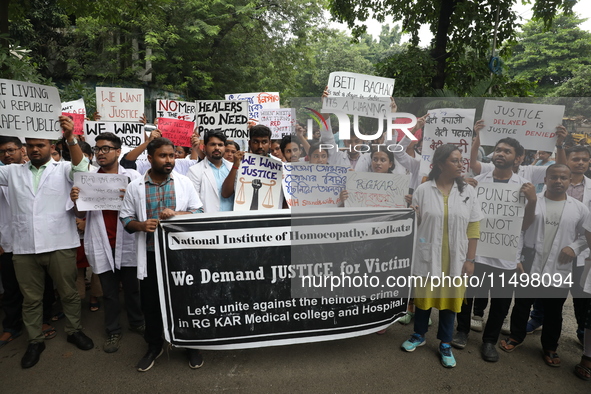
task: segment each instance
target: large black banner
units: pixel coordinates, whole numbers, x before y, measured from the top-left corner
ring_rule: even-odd
[[[234,349],[291,344],[338,339],[373,333],[386,327],[402,316],[406,308],[414,239],[415,221],[414,211],[406,209],[332,209],[327,211],[291,212],[287,210],[220,213],[182,216],[161,223],[156,236],[157,248],[158,276],[166,339],[174,345],[204,349]]]

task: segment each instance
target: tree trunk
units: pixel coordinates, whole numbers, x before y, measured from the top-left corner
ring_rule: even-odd
[[[445,84],[446,72],[446,60],[448,56],[447,50],[448,34],[451,22],[451,16],[453,15],[456,6],[459,0],[441,0],[439,15],[435,37],[435,44],[431,52],[431,56],[436,63],[436,74],[432,80],[432,89],[443,89]]]

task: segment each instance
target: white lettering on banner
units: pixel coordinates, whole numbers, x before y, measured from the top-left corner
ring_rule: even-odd
[[[0,79],[0,135],[11,135],[24,138],[59,139],[61,136],[61,129],[59,125],[59,117],[61,113],[61,103],[58,90],[54,87],[12,80]]]

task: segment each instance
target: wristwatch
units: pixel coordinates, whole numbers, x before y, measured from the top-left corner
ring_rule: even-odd
[[[74,137],[72,141],[67,141],[68,146],[73,146],[78,144],[78,139]]]
[[[565,144],[557,144],[555,145],[557,149],[563,149],[564,145]]]

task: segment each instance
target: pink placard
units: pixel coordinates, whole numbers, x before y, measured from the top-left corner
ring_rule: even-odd
[[[193,133],[195,127],[195,123],[183,120],[163,118],[158,118],[158,128],[161,132],[162,136],[169,139],[177,146],[191,147],[191,136]]]

